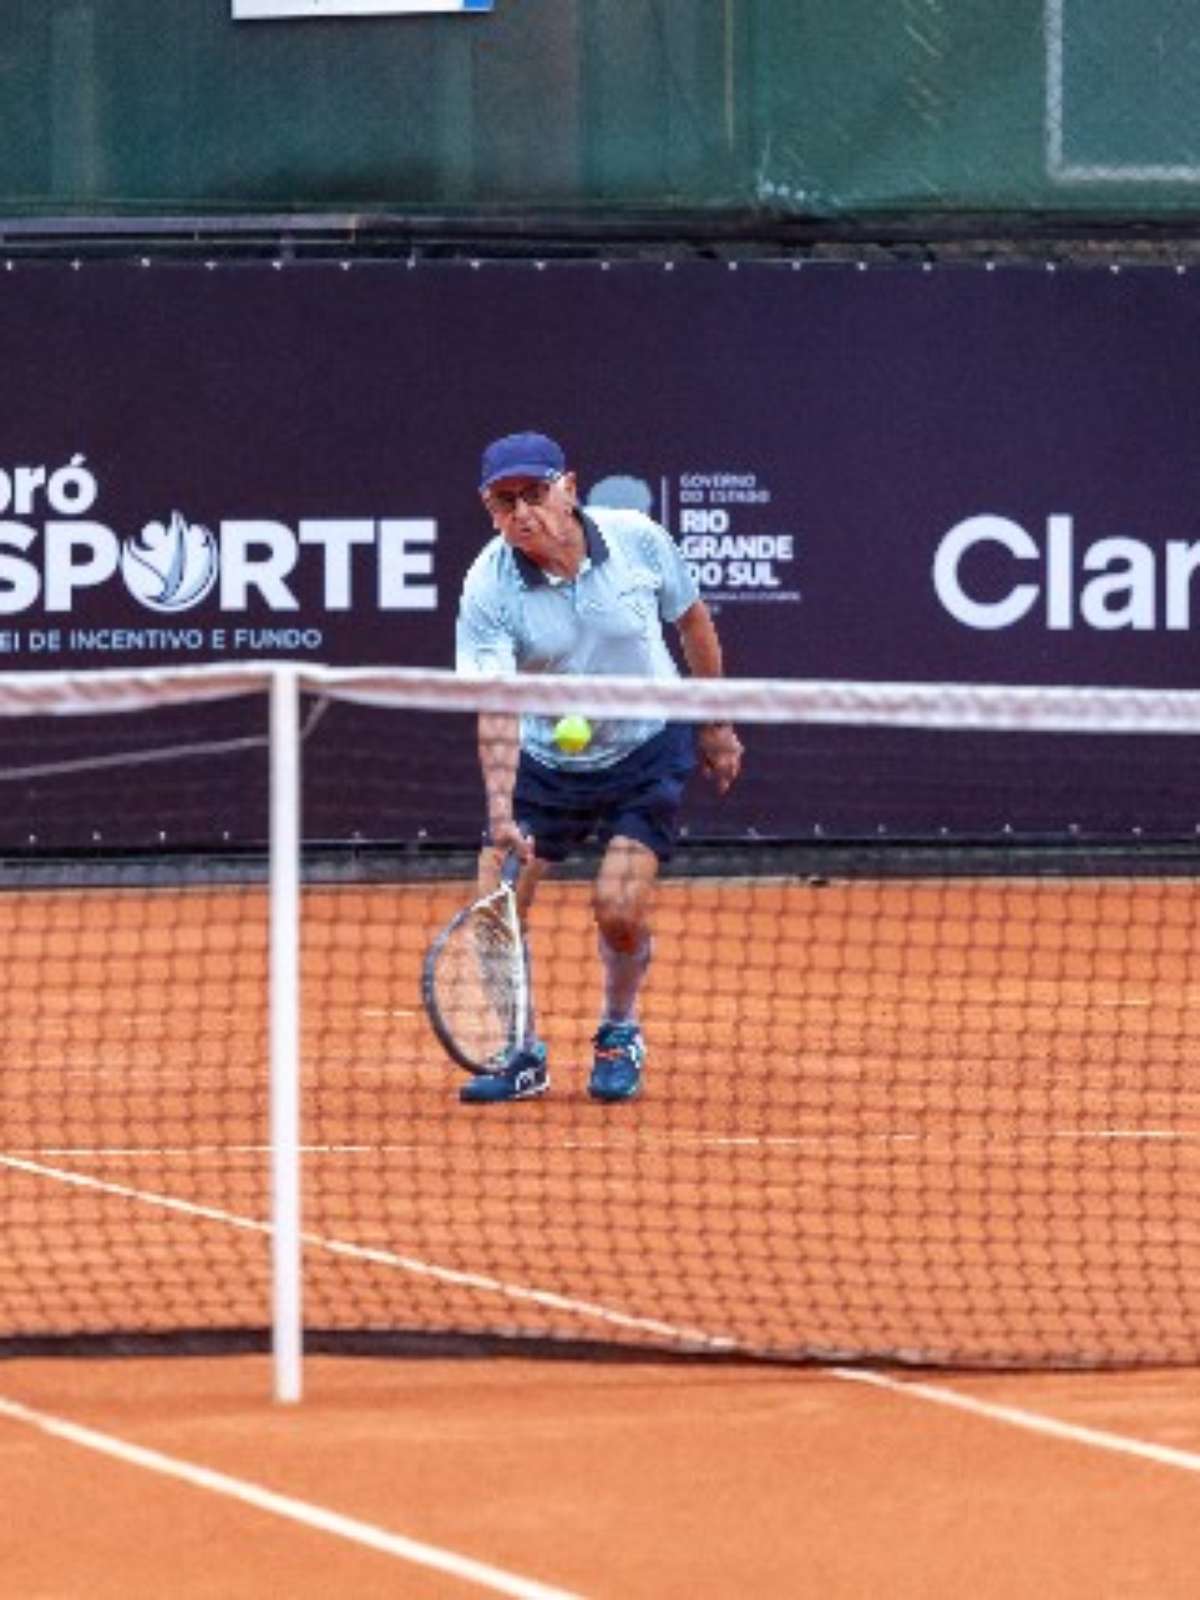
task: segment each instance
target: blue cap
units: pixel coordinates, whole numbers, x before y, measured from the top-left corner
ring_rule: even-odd
[[[557,442],[545,435],[534,432],[520,432],[503,437],[490,444],[483,453],[480,488],[485,491],[492,483],[508,478],[553,479],[566,471],[565,455]]]

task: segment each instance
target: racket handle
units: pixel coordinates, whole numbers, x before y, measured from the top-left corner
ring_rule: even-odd
[[[521,860],[515,852],[509,852],[506,856],[502,866],[501,873],[502,881],[510,886],[516,883],[521,867]]]

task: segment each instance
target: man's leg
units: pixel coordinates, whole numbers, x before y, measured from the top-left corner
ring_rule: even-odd
[[[595,1039],[595,1056],[588,1088],[592,1098],[608,1101],[631,1099],[639,1092],[645,1049],[637,1019],[640,991],[650,964],[652,945],[650,910],[660,862],[654,851],[637,840],[617,835],[607,848],[594,889],[594,911],[603,976],[603,1004],[601,1021]]]

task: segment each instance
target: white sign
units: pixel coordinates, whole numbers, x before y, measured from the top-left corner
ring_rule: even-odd
[[[493,10],[493,0],[232,0],[232,20],[261,20],[286,18],[371,16],[434,13],[484,13]]]

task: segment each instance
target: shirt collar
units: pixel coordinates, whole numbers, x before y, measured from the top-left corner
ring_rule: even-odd
[[[583,511],[577,508],[574,514],[582,526],[585,544],[585,558],[594,566],[598,566],[609,558],[609,551],[603,535],[595,522]],[[513,555],[518,571],[526,587],[550,585],[550,578],[540,567],[521,551],[513,549]]]

